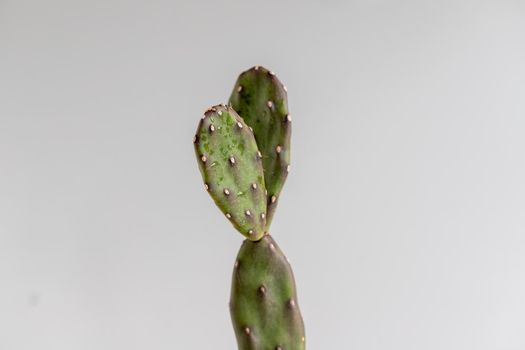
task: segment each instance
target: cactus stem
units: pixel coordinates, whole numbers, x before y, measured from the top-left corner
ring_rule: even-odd
[[[239,350],[304,350],[304,327],[299,310],[295,288],[295,284],[290,266],[286,263],[284,255],[271,236],[267,235],[257,242],[245,241],[242,246],[236,261],[242,262],[242,268],[233,270],[232,289],[230,304],[230,310],[239,345]],[[250,334],[245,330],[250,327]]]

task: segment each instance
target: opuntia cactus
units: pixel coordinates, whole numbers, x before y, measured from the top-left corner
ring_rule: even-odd
[[[291,119],[288,109],[285,86],[278,80],[274,73],[260,66],[256,66],[240,74],[235,84],[228,106],[216,105],[206,111],[199,124],[194,140],[195,151],[205,187],[217,205],[238,231],[247,238],[243,243],[236,259],[232,282],[230,311],[239,350],[305,350],[304,326],[298,304],[294,278],[289,262],[268,232],[282,188],[290,170],[290,147]]]
[[[224,214],[243,235],[252,240],[259,240],[264,235],[266,224],[266,212],[265,187],[261,157],[253,133],[245,123],[232,108],[219,105],[207,110],[201,120],[194,140],[195,150],[205,187]]]
[[[278,349],[304,349],[305,337],[303,321],[298,307],[295,283],[291,267],[285,256],[270,235],[266,235],[258,242],[245,240],[238,254],[233,273],[230,306],[230,310],[235,332],[240,349],[269,349],[273,350]]]
[[[269,228],[276,208],[280,193],[290,169],[290,152],[291,116],[288,111],[287,90],[273,72],[259,66],[258,66],[241,73],[230,96],[230,104],[253,129],[256,141],[263,158],[264,175],[267,191],[267,219],[266,227]]]

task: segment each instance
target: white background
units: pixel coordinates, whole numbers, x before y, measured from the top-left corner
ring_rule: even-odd
[[[525,350],[525,4],[521,1],[174,1],[0,0],[0,350],[236,349],[227,306],[233,262],[242,240],[205,193],[193,154],[192,139],[199,118],[208,106],[226,101],[238,74],[257,63],[272,69],[288,87],[290,108],[293,116],[292,167],[271,231],[290,259],[295,271],[309,349],[410,350]]]

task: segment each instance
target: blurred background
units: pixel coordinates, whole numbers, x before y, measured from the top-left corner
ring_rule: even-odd
[[[289,106],[293,117],[292,166],[271,231],[292,262],[296,276],[300,303],[306,325],[308,349],[413,350],[525,350],[525,4],[521,1],[246,1],[0,0],[0,350],[235,349],[236,345],[227,305],[234,260],[242,240],[204,191],[191,143],[199,118],[209,105],[226,102],[239,72],[259,63],[274,71],[288,87]]]

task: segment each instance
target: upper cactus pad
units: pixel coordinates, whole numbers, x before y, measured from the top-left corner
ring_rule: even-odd
[[[286,88],[277,78],[274,73],[260,66],[256,66],[242,73],[239,77],[230,96],[230,104],[253,130],[258,147],[262,154],[263,158],[264,177],[267,191],[267,209],[266,228],[268,228],[272,220],[280,193],[290,169],[290,151],[291,119],[288,109]]]
[[[265,232],[266,216],[265,185],[261,157],[253,133],[240,116],[230,107],[219,105],[208,109],[199,124],[194,141],[195,150],[200,169],[206,188],[218,206],[238,231],[251,240],[259,240]]]

